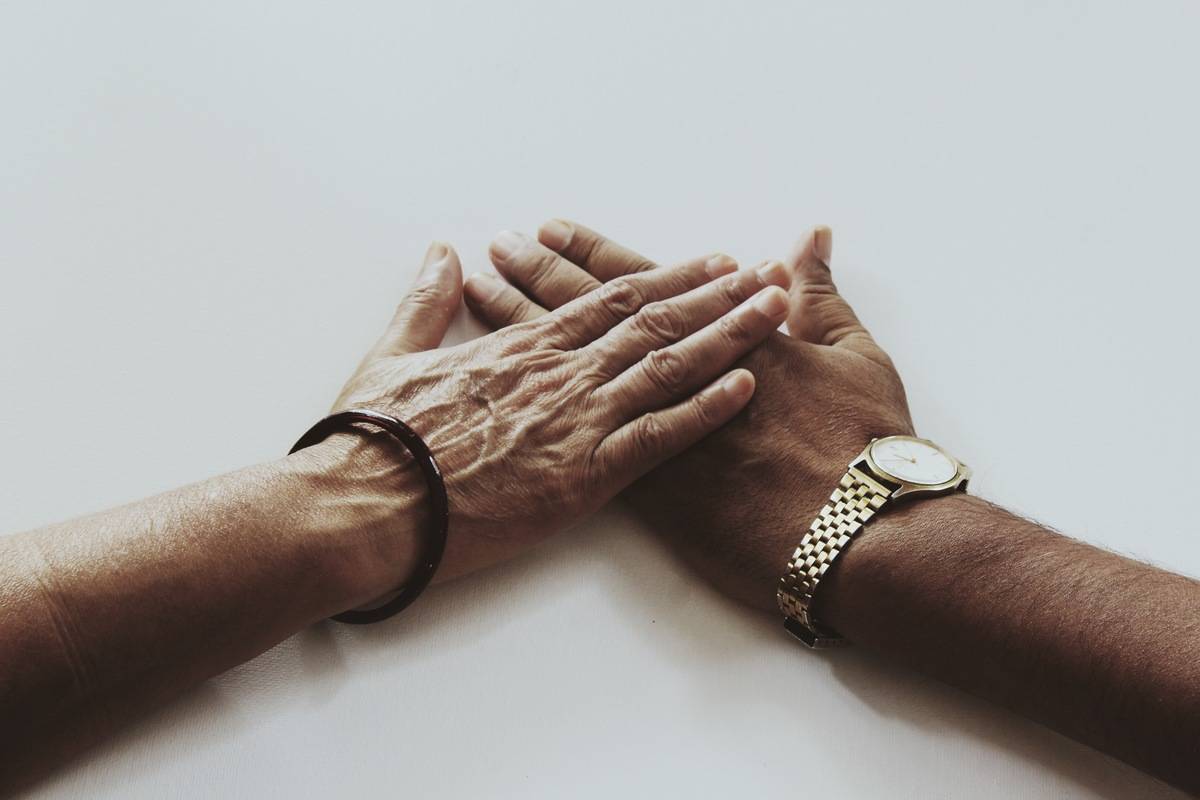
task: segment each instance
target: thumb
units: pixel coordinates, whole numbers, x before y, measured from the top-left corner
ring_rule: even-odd
[[[792,276],[790,309],[787,324],[791,336],[817,344],[847,348],[879,362],[885,362],[887,357],[874,341],[851,307],[839,293],[833,281],[829,265],[832,248],[832,230],[825,226],[818,226],[799,242],[785,263]]]
[[[433,242],[427,250],[422,267],[412,287],[401,302],[375,350],[378,355],[399,355],[432,349],[440,344],[461,301],[463,280],[460,261],[453,248],[443,242]]]

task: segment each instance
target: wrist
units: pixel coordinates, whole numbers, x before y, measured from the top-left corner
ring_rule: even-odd
[[[370,603],[400,587],[416,569],[430,517],[427,491],[420,472],[402,446],[385,433],[365,429],[331,435],[328,439],[285,458],[282,466],[302,484],[302,506],[308,510],[313,559],[329,580],[331,614]]]
[[[963,535],[965,519],[988,513],[994,507],[985,501],[964,493],[956,493],[893,503],[864,526],[827,576],[815,601],[817,616],[849,639],[857,641],[877,640],[880,632],[906,629],[893,618],[899,609],[911,609],[941,602],[946,598],[924,597],[934,591],[928,577],[935,567],[942,571],[958,556],[957,539]]]

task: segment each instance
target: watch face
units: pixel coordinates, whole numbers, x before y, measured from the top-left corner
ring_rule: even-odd
[[[872,446],[870,455],[874,463],[886,473],[903,482],[931,486],[945,483],[952,480],[958,473],[957,463],[938,448],[915,438],[903,436],[894,436],[878,440]]]

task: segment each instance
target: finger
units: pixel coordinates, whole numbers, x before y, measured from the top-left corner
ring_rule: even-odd
[[[634,366],[596,391],[596,399],[623,421],[675,402],[714,378],[763,341],[785,321],[788,308],[787,295],[781,288],[773,286],[761,291],[750,300],[695,334],[671,346],[650,352]]]
[[[490,245],[489,254],[498,271],[512,284],[547,308],[555,309],[599,287],[600,282],[541,243],[519,233],[504,230]]]
[[[580,224],[559,219],[547,221],[538,231],[539,241],[600,281],[605,283],[619,277],[640,273],[659,268],[657,264],[636,252],[616,243]],[[721,274],[725,268],[737,262],[725,254],[717,253],[708,257],[708,267]],[[535,296],[534,300],[540,300],[548,309],[554,306]]]
[[[520,291],[496,276],[485,273],[475,273],[468,278],[464,286],[464,298],[469,309],[478,318],[494,330],[538,318],[548,313],[545,309],[530,300]]]
[[[694,259],[674,267],[660,269],[615,279],[583,297],[573,301],[547,317],[554,329],[545,335],[549,344],[567,349],[574,349],[586,345],[637,312],[648,303],[682,294],[736,270],[736,262],[728,258],[716,259],[710,258]]]
[[[440,344],[458,307],[462,293],[462,278],[460,261],[453,248],[444,243],[434,241],[428,249],[421,269],[412,287],[399,305],[385,332],[372,352],[381,355],[397,355],[431,349]]]
[[[575,264],[601,282],[605,283],[617,277],[657,269],[657,264],[641,255],[612,241],[577,223],[559,219],[546,222],[538,231],[538,238],[541,243]]]
[[[788,320],[788,329],[793,336],[813,343],[847,348],[875,360],[886,360],[887,356],[875,342],[849,305],[841,296],[833,282],[829,265],[832,247],[832,232],[828,227],[819,226],[797,245],[786,262],[792,274],[791,297],[791,309]]]
[[[745,407],[754,393],[755,383],[753,375],[747,370],[738,368],[687,400],[672,407],[642,415],[619,428],[603,440],[596,451],[595,463],[601,474],[613,475],[621,486],[627,485],[659,464],[685,450],[726,423]]]
[[[742,270],[704,285],[682,295],[644,305],[640,311],[582,350],[586,357],[594,359],[600,374],[607,377],[616,376],[650,352],[682,340],[726,314],[768,286],[788,287],[788,274],[781,262],[768,262],[753,270]]]

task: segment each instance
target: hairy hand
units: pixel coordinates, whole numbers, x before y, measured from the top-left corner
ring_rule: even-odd
[[[388,330],[348,382],[334,408],[368,407],[401,417],[428,442],[446,477],[450,506],[450,534],[441,577],[465,573],[505,558],[599,507],[640,475],[723,425],[745,405],[755,389],[752,374],[729,366],[768,336],[787,315],[786,276],[730,274],[736,266],[722,263],[709,267],[704,260],[618,279],[557,311],[458,346],[435,351],[461,298],[461,270],[456,253],[442,244],[432,245],[417,284],[400,306]]]
[[[888,356],[879,348],[834,286],[830,271],[831,231],[819,227],[801,242],[781,267],[767,262],[757,270],[767,275],[784,268],[791,276],[791,306],[787,321],[791,337],[775,333],[737,364],[755,374],[758,389],[748,407],[720,431],[641,478],[627,494],[638,512],[647,518],[695,568],[727,594],[756,607],[775,610],[775,588],[790,555],[851,461],[873,436],[913,432],[903,385]],[[466,302],[477,316],[496,327],[526,323],[624,276],[654,274],[660,269],[651,261],[579,225],[557,220],[543,225],[536,240],[510,233],[501,234],[492,248],[493,262],[509,284],[487,275],[473,276],[466,286]]]

